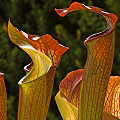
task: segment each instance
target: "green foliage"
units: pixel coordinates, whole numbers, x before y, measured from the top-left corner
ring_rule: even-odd
[[[6,74],[5,79],[7,89],[8,99],[8,120],[15,120],[17,115],[18,93],[18,87],[17,83],[25,74],[23,67],[27,64],[31,62],[31,60],[26,53],[21,50],[17,47],[9,40],[7,32],[7,24],[9,17],[12,23],[18,28],[26,32],[28,31],[31,34],[37,34],[41,35],[46,34],[50,34],[62,44],[69,47],[70,49],[62,58],[60,67],[57,69],[52,98],[48,115],[48,120],[57,120],[61,119],[61,118],[54,100],[54,97],[58,90],[58,86],[61,80],[65,77],[68,72],[84,67],[85,62],[86,58],[86,49],[83,43],[86,37],[97,32],[103,31],[106,27],[106,23],[104,19],[98,14],[85,11],[74,12],[68,15],[63,18],[59,17],[54,10],[54,8],[63,8],[68,7],[73,0],[67,0],[69,1],[61,0],[51,0],[47,1],[41,0],[40,1],[36,0],[20,0],[22,1],[14,0],[9,1],[5,0],[1,1],[0,8],[0,71]],[[119,8],[120,4],[119,0],[107,0],[104,2],[101,0],[95,1],[97,0],[90,0],[85,1],[81,0],[80,2],[88,5],[97,6],[102,8],[109,12],[116,14],[119,19],[120,15]],[[120,44],[119,45],[120,23],[118,20],[116,30],[116,43],[115,56],[113,68],[112,75],[120,75],[120,60],[119,62],[120,56],[119,50]]]
[[[16,116],[15,107],[14,109],[15,106],[14,105],[15,97],[13,96],[9,96],[7,103],[8,103],[7,108],[8,113],[7,116],[7,120],[15,120],[17,119],[13,116]]]

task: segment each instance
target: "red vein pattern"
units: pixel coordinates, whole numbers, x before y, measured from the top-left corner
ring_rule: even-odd
[[[119,118],[112,115],[104,111],[103,112],[102,120],[120,120]]]
[[[104,105],[104,110],[109,113],[119,118],[120,118],[120,77],[118,76],[111,76],[109,80],[107,91]]]
[[[77,108],[77,112],[78,111],[78,107],[80,94],[81,87],[83,74],[83,69],[79,70],[78,70],[70,72],[61,82],[59,86],[60,91],[57,93],[56,97],[58,97],[58,96],[62,98],[56,98],[56,101],[59,109],[62,116],[63,118],[64,114],[67,116],[66,118],[65,116],[66,120],[68,116],[69,119],[73,118],[72,117],[72,113],[74,117],[75,112],[70,110],[72,108],[68,108],[71,106],[66,106],[66,104],[64,100],[64,98],[71,104]],[[118,76],[111,76],[109,79],[109,81],[107,89],[107,93],[105,98],[104,109],[102,115],[102,120],[119,120],[120,116],[120,99],[120,77]],[[75,120],[77,120],[77,118],[72,119]],[[63,106],[64,104],[64,109],[63,109],[62,105]],[[60,96],[59,95],[60,93]]]
[[[4,74],[0,73],[0,120],[6,120],[7,116],[7,98],[6,89],[4,81]]]
[[[14,26],[10,23],[10,19],[9,21],[9,26],[10,26],[8,31],[11,39],[13,43],[14,43],[19,46],[23,46],[27,44],[27,45],[29,44],[34,48],[40,51],[46,55],[51,59],[52,63],[52,67],[58,67],[60,63],[60,59],[63,53],[65,53],[69,48],[66,47],[61,45],[53,38],[52,37],[52,36],[47,34],[43,36],[35,35],[26,34],[25,32],[21,31],[19,33],[18,29],[15,28],[13,29]]]
[[[9,36],[12,42],[19,46],[21,48],[27,53],[28,53],[31,58],[32,58],[33,62],[32,62],[24,68],[27,73],[27,75],[20,80],[19,83],[19,99],[18,116],[18,120],[46,120],[51,97],[54,80],[55,73],[56,71],[56,67],[58,67],[60,63],[60,59],[62,54],[69,49],[59,44],[58,43],[55,39],[52,38],[52,36],[48,35],[41,36],[35,35],[26,34],[25,32],[21,31],[19,32],[11,23],[9,19],[8,26],[8,30]]]
[[[82,86],[80,97],[79,108],[79,120],[98,120],[102,119],[102,115],[105,97],[106,92],[109,79],[111,72],[113,61],[114,56],[115,40],[115,32],[114,32],[117,19],[117,16],[113,14],[105,12],[105,11],[100,8],[91,6],[86,6],[83,4],[75,2],[73,2],[70,6],[69,8],[61,9],[55,9],[58,14],[62,17],[69,13],[70,12],[78,10],[87,10],[101,14],[104,16],[108,24],[108,27],[103,31],[90,36],[86,39],[84,43],[87,48],[87,52],[88,51],[86,64],[84,70]]]
[[[22,84],[19,88],[20,89],[19,98],[19,103],[18,116],[18,120],[46,120],[48,110],[50,102],[52,91],[54,80],[54,79],[56,68],[51,68],[49,72],[46,75],[36,79],[35,81],[30,82],[26,84]]]
[[[82,81],[83,73],[83,69],[78,69],[80,70],[73,71],[68,74],[67,75],[61,82],[59,86],[59,91],[56,96],[55,99],[58,106],[58,107],[63,119],[66,120],[77,120],[78,118],[77,114],[78,112],[78,106],[80,94],[80,92]]]
[[[114,37],[114,32],[112,32],[112,33],[106,36],[103,37],[105,38],[98,38],[93,41],[89,42],[90,45],[86,44],[90,47],[88,49],[88,53],[89,59],[88,57],[87,62],[84,70],[85,70],[84,74],[83,83],[81,107],[82,113],[82,118],[85,118],[85,120],[95,119],[97,120],[101,119],[104,102],[107,86],[111,72],[113,61],[114,51],[114,47],[115,41]],[[91,43],[92,42],[94,43]]]
[[[29,38],[31,43],[40,51],[42,52],[49,57],[52,61],[52,67],[58,67],[60,63],[60,59],[63,53],[65,53],[69,48],[63,46],[59,44],[58,43],[55,39],[53,39],[51,35],[47,35],[49,34],[43,36],[33,35],[28,34],[28,38]],[[40,39],[36,40],[33,39],[37,37],[40,37],[38,38]]]
[[[80,93],[80,88],[82,87],[80,87],[82,82],[80,81],[82,81],[83,73],[83,69],[78,70],[74,71],[73,71],[68,74],[61,82],[59,86],[60,92],[61,92],[65,95],[64,96],[67,100],[69,102],[74,105],[74,106],[78,108],[79,97]]]

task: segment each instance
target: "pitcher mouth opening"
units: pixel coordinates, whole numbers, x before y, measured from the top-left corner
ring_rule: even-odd
[[[98,33],[96,33],[92,35],[91,35],[85,39],[84,44],[89,41],[97,38],[102,37],[106,35],[111,33],[113,30],[109,32],[108,31],[108,26],[106,29]]]
[[[31,63],[27,65],[23,68],[25,72],[30,72],[31,68],[32,70],[33,62],[31,62]]]

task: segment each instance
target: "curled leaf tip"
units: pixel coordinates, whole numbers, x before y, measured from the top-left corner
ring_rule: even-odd
[[[106,30],[102,32],[92,35],[87,38],[84,43],[86,44],[87,42],[91,40],[105,35],[110,33],[111,31],[115,29],[115,26],[118,19],[117,16],[111,13],[109,13],[100,8],[92,6],[87,6],[83,4],[77,2],[73,2],[69,7],[70,8],[60,9],[55,9],[55,10],[59,16],[60,15],[62,17],[63,17],[69,13],[73,11],[80,10],[87,10],[101,14],[104,16],[108,24],[108,26]]]
[[[58,67],[60,63],[60,59],[63,53],[64,54],[69,48],[59,44],[57,40],[54,39],[51,35],[47,34],[43,36],[34,35],[30,35],[29,33],[28,37],[31,41],[33,45],[34,44],[38,50],[42,52],[50,58],[52,62],[52,67]]]
[[[32,58],[34,65],[33,63],[33,67],[32,68],[32,63],[31,63],[30,67],[26,67],[26,71],[27,69],[28,73],[31,69],[31,73],[30,71],[29,76],[32,76],[33,77],[27,77],[26,77],[19,82],[20,84],[24,83],[28,81],[31,81],[38,77],[44,75],[42,74],[46,74],[49,70],[52,64],[50,58],[36,48],[35,44],[32,43],[31,40],[30,40],[25,32],[20,31],[14,27],[10,21],[9,19],[8,26],[8,33],[11,40],[11,41],[17,45],[27,53],[30,54],[28,55]],[[35,74],[37,75],[35,75],[33,74]],[[34,75],[34,78],[33,76]]]
[[[30,49],[34,49],[39,51],[46,55],[52,62],[52,67],[58,67],[60,63],[60,61],[62,54],[63,54],[70,48],[60,45],[57,40],[54,39],[51,35],[47,34],[42,36],[36,35],[30,35],[28,32],[28,34],[23,31],[18,31],[18,29],[16,29],[11,23],[9,19],[8,26],[8,32],[11,39],[13,43],[14,43],[19,46],[25,47],[27,46],[28,48],[28,45]]]
[[[63,17],[67,14],[64,14],[68,11],[67,7],[66,9],[56,9],[55,7],[55,11],[58,12],[56,13],[62,17]]]
[[[60,61],[62,54],[68,50],[68,48],[61,45],[50,35],[38,36],[40,35],[30,35],[28,32],[28,34],[23,31],[20,31],[14,27],[10,21],[9,19],[8,26],[8,33],[11,40],[11,41],[17,45],[22,49],[31,57],[32,61],[29,65],[25,66],[24,69],[26,71],[27,75],[20,80],[18,84],[19,84],[19,99],[18,116],[18,120],[28,119],[39,119],[44,120],[46,119],[49,106],[51,97],[54,80],[55,73],[56,71],[56,67],[58,67],[60,63]]]
[[[52,67],[57,67],[59,66],[62,54],[64,54],[69,48],[66,47],[59,44],[52,36],[47,34],[43,36],[35,35],[30,35],[28,32],[28,34],[23,31],[19,31],[18,29],[14,27],[10,21],[9,19],[8,24],[8,33],[10,38],[12,42],[19,46],[21,48],[25,50],[26,49],[32,50],[33,51],[37,51],[35,52],[39,53],[43,56],[49,57],[47,58],[50,59],[52,63]],[[30,51],[26,50],[27,53],[29,54],[28,52]],[[31,57],[33,57],[32,55]]]
[[[55,9],[56,12],[62,17],[73,11],[80,10],[86,10],[98,13],[102,15],[104,15],[103,16],[107,22],[107,28],[103,31],[90,36],[84,41],[84,43],[87,48],[87,60],[84,69],[80,94],[79,104],[78,111],[79,120],[100,120],[102,117],[103,110],[105,97],[108,83],[112,68],[113,60],[114,56],[115,40],[115,28],[117,20],[118,19],[117,16],[111,13],[109,13],[102,9],[97,7],[91,6],[87,6],[83,4],[77,2],[73,2],[69,7],[70,8],[60,9]],[[68,94],[70,92],[70,88],[66,88],[68,91],[68,93],[65,91],[65,87],[63,85],[63,88],[59,91],[67,94]],[[68,84],[70,82],[65,82],[65,84]],[[75,86],[74,90],[76,88]]]

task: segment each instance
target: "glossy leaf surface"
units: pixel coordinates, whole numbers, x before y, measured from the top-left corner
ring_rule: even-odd
[[[106,92],[109,79],[111,72],[113,61],[114,56],[115,40],[115,32],[114,32],[117,19],[117,16],[113,15],[115,14],[108,13],[101,9],[101,8],[90,6],[85,6],[84,4],[76,3],[78,2],[73,2],[70,6],[69,8],[61,9],[56,9],[56,11],[59,15],[63,17],[64,16],[70,12],[78,10],[87,10],[91,11],[96,12],[103,15],[105,18],[108,24],[107,28],[103,31],[90,36],[86,39],[84,43],[87,48],[87,60],[84,68],[84,72],[82,81],[82,85],[80,94],[79,107],[78,112],[79,110],[79,120],[101,120],[102,118],[103,109]]]
[[[81,80],[82,82],[83,73],[83,69],[78,70],[74,71],[73,71],[68,74],[61,82],[59,86],[60,91],[64,94],[65,98],[77,108],[78,108],[78,103],[79,99],[80,89],[82,83]]]
[[[104,110],[109,113],[119,118],[120,118],[120,77],[118,76],[111,76],[109,80],[109,83],[107,88],[107,92],[104,105]]]
[[[78,105],[80,94],[80,87],[82,83],[83,69],[78,70],[74,71],[73,71],[68,74],[61,82],[59,86],[60,91],[57,94],[55,98],[57,104],[60,112],[62,116],[63,120],[71,119],[72,120],[78,120]]]
[[[6,120],[7,116],[7,96],[6,89],[4,81],[4,74],[2,73],[0,73],[0,120]]]
[[[59,110],[63,119],[64,120],[77,120],[78,116],[77,117],[78,111],[78,109],[73,105],[65,99],[64,94],[63,96],[62,92],[59,91],[55,97],[56,102]]]
[[[60,84],[59,88],[60,90],[57,94],[55,98],[57,104],[60,112],[62,116],[63,120],[71,119],[74,120],[78,120],[78,105],[80,94],[79,95],[82,82],[83,70],[79,70],[71,72],[63,79],[63,80]],[[102,116],[102,120],[119,120],[120,116],[119,118],[119,96],[120,92],[118,92],[120,83],[119,84],[120,77],[117,76],[113,77],[113,76],[109,78],[109,81],[107,90],[106,99],[104,104],[104,108]],[[114,96],[117,95],[115,94],[119,94],[115,97],[117,97],[117,101]],[[114,112],[112,111],[116,109],[118,111]],[[116,104],[113,103],[115,102],[112,102],[116,100]],[[73,100],[70,98],[74,98]],[[117,115],[114,114],[117,113]],[[74,103],[73,101],[74,99]]]
[[[60,58],[61,56],[68,48],[58,44],[58,42],[49,35],[46,35],[42,36],[26,34],[25,32],[21,31],[19,32],[9,21],[8,26],[9,38],[10,36],[11,41],[17,45],[27,53],[29,54],[33,61],[32,63],[25,67],[26,72],[27,70],[27,75],[20,80],[19,83],[19,101],[18,116],[18,120],[36,120],[40,119],[42,120],[46,120],[48,110],[51,97],[54,80],[55,73],[56,69],[56,67],[58,67],[60,63]]]

